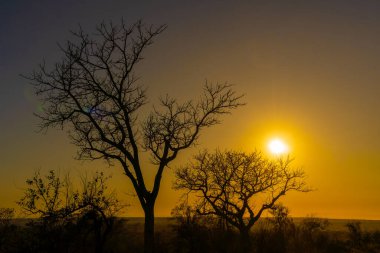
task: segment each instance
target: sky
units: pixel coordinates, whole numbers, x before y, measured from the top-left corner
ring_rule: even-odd
[[[166,171],[156,207],[156,216],[169,216],[180,195],[171,188],[174,179],[172,171],[175,166],[185,163],[200,149],[231,149],[249,152],[257,149],[266,151],[269,140],[275,137],[283,139],[289,146],[290,155],[295,158],[294,165],[302,167],[308,176],[307,183],[316,190],[308,193],[290,193],[281,201],[290,208],[291,216],[304,216],[311,215],[331,218],[380,219],[380,73],[379,69],[380,49],[380,2],[376,0],[351,0],[307,1],[288,0],[258,1],[167,1],[70,0],[52,1],[43,0],[29,1],[0,1],[0,206],[15,206],[25,187],[25,180],[37,170],[46,171],[52,169],[78,174],[84,171],[101,169],[112,175],[111,187],[115,188],[120,198],[130,205],[124,214],[128,216],[139,216],[143,214],[127,178],[118,166],[110,167],[104,162],[79,161],[75,159],[77,148],[72,144],[64,131],[53,129],[45,133],[38,132],[38,119],[32,115],[38,110],[38,103],[28,82],[19,75],[28,74],[44,60],[49,65],[60,59],[58,44],[70,38],[70,30],[76,30],[79,24],[90,33],[102,20],[118,22],[122,17],[128,24],[142,18],[145,23],[157,25],[167,24],[168,28],[145,53],[137,73],[148,90],[149,101],[156,104],[159,97],[168,94],[181,99],[189,99],[199,96],[205,81],[232,83],[236,91],[244,93],[245,106],[222,118],[222,124],[202,132],[197,146],[181,154],[172,167]]]

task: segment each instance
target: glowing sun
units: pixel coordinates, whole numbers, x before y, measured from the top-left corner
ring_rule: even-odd
[[[269,151],[274,154],[277,155],[283,154],[287,152],[288,151],[288,147],[281,139],[277,139],[277,138],[269,141],[268,146]]]

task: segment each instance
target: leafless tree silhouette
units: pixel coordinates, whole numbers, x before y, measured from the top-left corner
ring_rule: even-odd
[[[141,60],[143,51],[153,43],[153,39],[166,29],[166,25],[155,27],[145,25],[140,21],[128,27],[123,22],[119,25],[101,23],[95,36],[90,36],[81,29],[74,33],[75,41],[68,41],[65,46],[60,47],[63,54],[63,61],[56,63],[50,71],[42,64],[39,69],[27,77],[36,88],[36,93],[43,103],[43,111],[37,115],[41,120],[42,129],[53,127],[67,128],[70,136],[79,149],[78,156],[82,159],[104,159],[111,163],[116,162],[121,165],[126,175],[132,183],[145,214],[144,241],[145,252],[154,252],[154,208],[164,170],[177,156],[180,151],[189,148],[197,139],[202,129],[219,123],[218,116],[225,114],[242,105],[240,101],[241,95],[237,95],[228,84],[205,85],[203,96],[200,100],[180,103],[167,95],[145,120],[139,120],[137,116],[141,113],[141,107],[147,103],[146,92],[133,72]],[[147,188],[141,165],[141,152],[149,152],[156,168],[152,190]]]
[[[299,169],[293,169],[290,167],[291,159],[279,159],[271,161],[263,157],[261,153],[255,152],[248,154],[241,152],[233,152],[233,151],[209,153],[205,151],[195,156],[194,162],[180,168],[176,172],[176,179],[174,187],[195,194],[197,210],[201,215],[214,215],[223,219],[229,224],[235,227],[239,230],[243,243],[249,243],[249,232],[251,228],[257,221],[265,210],[271,209],[279,199],[291,190],[303,192],[309,191],[304,180],[305,176],[303,171]]]

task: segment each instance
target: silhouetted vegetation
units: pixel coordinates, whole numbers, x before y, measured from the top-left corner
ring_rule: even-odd
[[[224,222],[226,227],[231,226],[239,230],[240,236],[240,245],[244,245],[242,251],[246,252],[250,246],[250,238],[249,233],[251,229],[265,211],[272,209],[282,213],[279,207],[275,208],[275,203],[289,191],[296,191],[305,192],[309,191],[304,180],[305,176],[303,170],[291,168],[291,160],[278,158],[272,161],[263,157],[260,152],[255,152],[248,154],[233,151],[209,153],[205,151],[195,156],[194,162],[177,170],[176,174],[175,189],[187,190],[187,194],[193,194],[195,198],[194,208],[198,214],[206,216],[212,215],[218,217]]]
[[[31,179],[26,180],[27,187],[22,198],[17,203],[25,214],[32,216],[24,226],[12,225],[13,209],[0,209],[0,226],[2,252],[95,252],[99,253],[104,252],[104,248],[112,232],[117,224],[116,216],[122,208],[113,191],[108,190],[106,183],[109,178],[100,172],[95,174],[91,177],[83,176],[76,187],[68,175],[62,178],[52,169],[48,174],[43,176],[37,171]]]
[[[244,252],[251,253],[375,253],[380,252],[380,231],[363,231],[359,222],[349,222],[345,230],[338,231],[330,230],[328,220],[312,217],[306,218],[301,221],[292,219],[288,217],[284,220],[284,216],[280,217],[262,218],[250,233],[252,240],[251,248]],[[194,210],[187,206],[183,205],[173,210],[174,219],[159,219],[160,225],[156,235],[156,252],[179,253],[200,253],[206,252],[217,253],[238,252],[242,250],[239,233],[236,229],[222,227],[218,217],[209,217],[201,216]],[[26,225],[16,219],[9,222],[6,236],[1,238],[1,253],[27,252],[101,252],[97,246],[92,218],[84,222],[79,219],[58,226],[48,234],[44,225],[38,220],[28,220]],[[143,220],[138,221],[116,218],[103,247],[102,252],[125,253],[143,253]],[[2,232],[4,227],[2,222],[0,229]],[[355,228],[351,229],[353,223]]]
[[[314,217],[309,217],[296,224],[288,215],[288,209],[281,205],[274,207],[272,212],[273,218],[262,218],[256,228],[250,234],[252,241],[250,249],[246,249],[245,246],[240,244],[239,232],[237,230],[223,229],[219,226],[218,217],[209,217],[200,216],[195,210],[183,204],[177,207],[173,213],[178,221],[174,228],[176,235],[174,242],[175,248],[172,252],[240,252],[238,251],[257,253],[351,253],[380,252],[380,241],[379,239],[380,231],[370,232],[362,232],[360,228],[360,223],[347,223],[348,231],[333,231],[328,229],[329,225],[328,220]]]
[[[200,100],[181,103],[167,96],[161,99],[160,106],[155,107],[145,120],[138,121],[142,106],[147,103],[146,91],[133,71],[143,58],[142,54],[148,46],[152,44],[154,39],[166,29],[165,25],[156,27],[145,25],[140,21],[128,26],[122,21],[120,25],[102,23],[98,26],[96,35],[91,35],[81,30],[73,33],[74,39],[61,46],[62,61],[52,65],[51,70],[42,63],[37,70],[27,77],[33,84],[37,95],[45,108],[37,115],[41,121],[41,129],[47,129],[53,127],[68,127],[70,137],[79,150],[79,157],[92,160],[103,159],[111,163],[117,162],[123,169],[133,186],[145,215],[145,252],[153,252],[154,238],[154,209],[160,186],[164,169],[177,157],[179,152],[192,146],[198,138],[201,131],[220,122],[219,117],[242,105],[240,101],[241,95],[237,95],[228,84],[205,85],[203,95]],[[149,152],[153,165],[157,168],[151,190],[147,188],[146,179],[143,175],[142,152]]]
[[[12,219],[14,219],[14,215],[15,215],[14,209],[10,208],[0,208],[0,252],[4,252],[8,250],[10,245],[9,244],[12,239],[14,239],[10,236],[15,232],[16,228],[16,226],[12,224]]]

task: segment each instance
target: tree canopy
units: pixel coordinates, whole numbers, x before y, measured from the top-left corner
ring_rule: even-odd
[[[203,151],[194,157],[194,161],[185,166],[179,168],[176,172],[175,188],[187,191],[187,193],[194,195],[196,208],[198,213],[204,215],[214,215],[222,218],[229,224],[237,228],[243,234],[247,234],[250,229],[265,211],[274,207],[275,203],[289,191],[307,192],[310,189],[306,186],[304,170],[292,168],[291,164],[292,160],[288,158],[284,159],[280,158],[272,160],[266,158],[258,151],[249,154],[242,152],[230,151],[209,153],[208,151]]]

